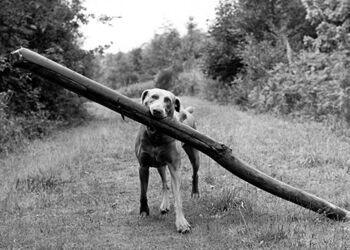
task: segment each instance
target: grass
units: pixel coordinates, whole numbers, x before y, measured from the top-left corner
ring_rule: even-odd
[[[139,124],[130,120],[123,121],[119,116],[90,103],[87,108],[96,115],[96,119],[84,126],[57,133],[43,141],[34,141],[23,153],[13,154],[0,161],[0,249],[348,249],[350,245],[350,223],[335,222],[264,192],[230,174],[206,156],[201,155],[200,182],[201,198],[190,199],[191,168],[188,160],[183,155],[183,186],[184,211],[193,228],[191,233],[184,235],[178,234],[175,229],[173,208],[167,217],[159,214],[161,183],[157,171],[151,171],[149,193],[150,217],[143,220],[138,218],[139,200],[138,166],[133,151],[133,143]],[[233,107],[217,105],[193,98],[184,98],[185,105],[194,105],[200,131],[231,147],[235,155],[275,178],[312,193],[350,210],[350,142],[345,138],[338,137],[322,125],[315,123],[298,123],[283,120],[267,115],[257,115],[238,111]]]

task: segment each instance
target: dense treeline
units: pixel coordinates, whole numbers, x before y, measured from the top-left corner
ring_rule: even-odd
[[[187,31],[185,35],[181,36],[179,32],[169,24],[161,28],[148,43],[145,43],[142,47],[134,49],[126,53],[122,52],[115,54],[108,54],[96,58],[96,62],[99,66],[95,76],[98,81],[103,83],[112,88],[117,89],[123,88],[136,83],[141,83],[149,81],[156,81],[158,87],[169,89],[179,94],[194,94],[195,90],[194,87],[185,82],[186,75],[181,73],[188,72],[199,67],[201,58],[204,52],[206,44],[206,34],[198,29],[194,19],[190,17],[186,25]]]
[[[188,22],[187,33],[183,38],[175,29],[168,27],[161,34],[157,34],[149,43],[128,53],[121,53],[101,58],[103,72],[98,79],[114,88],[122,87],[126,94],[139,93],[146,84],[134,85],[132,89],[125,87],[132,83],[151,80],[158,71],[155,81],[156,86],[169,89],[179,94],[200,94],[206,98],[224,103],[238,104],[262,112],[274,112],[278,114],[307,117],[318,121],[331,119],[342,122],[350,123],[350,75],[349,71],[350,63],[349,41],[350,37],[350,2],[341,0],[221,0],[216,9],[216,17],[206,34],[197,30],[193,18]]]
[[[288,114],[307,117],[317,120],[333,119],[350,122],[349,90],[350,84],[350,47],[349,43],[350,35],[350,2],[339,0],[273,0],[261,1],[243,0],[235,1],[227,0],[222,2],[218,8],[216,21],[209,32],[213,42],[213,49],[206,62],[207,75],[220,80],[213,85],[217,88],[212,93],[214,98],[224,102],[236,103],[252,107],[261,112],[270,111],[280,114]],[[238,61],[235,67],[231,65]],[[220,59],[214,60],[215,56]]]
[[[186,24],[187,32],[183,36],[169,24],[161,28],[150,41],[128,52],[120,52],[116,54],[103,54],[103,46],[91,52],[80,49],[82,35],[79,31],[80,26],[87,23],[89,16],[83,13],[82,0],[28,1],[1,0],[0,7],[0,153],[24,138],[32,138],[44,135],[55,125],[83,115],[81,107],[82,100],[75,95],[58,87],[47,84],[40,79],[12,68],[7,61],[5,55],[21,46],[30,48],[74,70],[122,92],[130,96],[139,96],[144,89],[155,86],[168,89],[179,95],[199,95],[208,99],[223,103],[236,104],[246,108],[252,108],[259,112],[273,112],[278,114],[307,117],[318,121],[331,120],[350,123],[350,2],[342,0],[221,0],[217,6],[215,20],[210,24],[208,32],[203,32],[198,28],[194,19],[190,17]]]
[[[0,96],[0,153],[16,146],[16,142],[21,142],[26,138],[40,137],[46,134],[59,123],[63,123],[82,116],[81,99],[75,95],[57,86],[47,84],[41,79],[11,67],[6,56],[12,51],[23,46],[34,50],[82,74],[91,75],[93,53],[85,51],[80,48],[80,43],[82,35],[79,31],[79,26],[88,22],[88,16],[83,14],[82,2],[78,0],[67,1],[59,0],[54,1],[38,0],[33,1],[21,0],[1,0],[0,5]]]

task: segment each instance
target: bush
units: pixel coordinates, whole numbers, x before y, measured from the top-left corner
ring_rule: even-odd
[[[36,112],[27,112],[26,115],[14,115],[8,112],[8,104],[14,92],[9,91],[7,92],[1,92],[0,95],[0,156],[6,155],[14,150],[14,149],[19,148],[29,140],[37,138],[42,138],[47,135],[56,127],[62,123],[62,121],[55,121],[49,119],[49,112],[41,110]]]
[[[277,44],[273,45],[272,42],[266,41],[258,42],[255,38],[248,37],[245,44],[239,49],[239,55],[244,66],[240,73],[237,74],[231,82],[215,81],[207,80],[204,92],[205,98],[223,103],[230,103],[245,106],[256,102],[259,97],[259,93],[265,86],[270,75],[269,71],[273,69],[275,65],[282,62],[286,62],[286,58],[283,46],[283,44]]]
[[[180,73],[177,80],[175,82],[170,88],[169,91],[171,91],[176,95],[186,95],[190,96],[199,95],[202,91],[205,80],[204,76],[197,68],[192,70]],[[163,88],[160,86],[155,86],[155,82],[152,80],[150,81],[144,82],[130,85],[119,89],[117,91],[122,94],[132,98],[140,97],[143,91],[147,89],[158,87]]]
[[[279,43],[273,45],[272,42],[267,41],[257,42],[255,38],[248,37],[246,43],[240,51],[240,56],[244,65],[244,72],[240,74],[235,78],[233,82],[240,90],[245,98],[249,99],[249,103],[251,104],[255,102],[258,95],[251,95],[252,90],[257,94],[264,88],[267,82],[270,75],[269,71],[273,69],[278,63],[287,62],[285,51],[283,44]]]
[[[13,119],[10,119],[6,113],[7,104],[10,97],[11,96],[11,92],[1,92],[0,95],[0,155],[5,154],[9,152],[12,147],[13,149],[18,142],[19,141],[21,141],[22,134],[20,128],[19,130],[18,126],[15,126]]]
[[[202,90],[202,94],[204,98],[210,101],[216,101],[220,103],[233,103],[232,98],[233,93],[232,88],[230,85],[216,80],[210,79],[206,79]]]
[[[143,91],[147,89],[154,88],[154,82],[152,81],[147,81],[147,82],[132,84],[128,86],[124,87],[121,88],[117,90],[120,93],[126,96],[131,98],[135,98],[140,97]]]
[[[199,69],[194,69],[180,73],[177,80],[174,85],[170,90],[176,95],[181,95],[192,96],[199,95],[203,86],[205,79],[204,75],[201,73]]]
[[[291,65],[281,63],[269,72],[271,76],[268,80],[267,84],[260,93],[258,102],[254,104],[261,111],[272,111],[281,114],[290,114],[308,117],[319,121],[324,120],[329,116],[335,116],[350,123],[350,74],[348,70],[350,65],[349,51],[338,51],[330,54],[309,52],[303,51]]]

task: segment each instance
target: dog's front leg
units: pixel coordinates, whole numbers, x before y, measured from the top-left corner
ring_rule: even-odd
[[[149,167],[140,166],[139,168],[140,186],[141,190],[140,201],[140,216],[143,217],[148,216],[149,214],[149,210],[147,197],[147,193],[149,177]]]
[[[180,168],[181,164],[180,160],[177,160],[177,161],[171,164],[169,164],[169,169],[171,176],[171,182],[174,199],[175,210],[176,218],[176,222],[175,222],[178,232],[183,233],[190,231],[190,225],[185,218],[183,212],[182,206],[182,202],[180,190],[181,182]]]
[[[169,212],[170,208],[169,195],[169,189],[167,184],[166,173],[166,166],[162,166],[157,169],[161,178],[162,182],[162,200],[160,208],[161,214],[165,214]]]

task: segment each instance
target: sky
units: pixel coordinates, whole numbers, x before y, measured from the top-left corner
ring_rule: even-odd
[[[162,26],[170,23],[175,28],[183,35],[186,31],[186,24],[191,16],[198,25],[201,30],[206,31],[208,26],[215,17],[215,8],[217,7],[219,0],[85,0],[84,6],[87,8],[86,12],[98,16],[103,14],[110,16],[120,16],[120,18],[115,18],[110,25],[102,24],[92,20],[88,25],[82,27],[81,30],[85,36],[85,40],[83,46],[84,49],[91,49],[101,45],[113,43],[111,47],[107,52],[116,53],[120,51],[127,52],[151,40],[155,33],[159,32]]]

